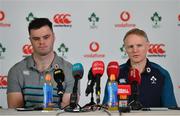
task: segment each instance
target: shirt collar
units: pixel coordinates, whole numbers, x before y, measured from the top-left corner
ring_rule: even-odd
[[[151,71],[151,67],[149,59],[148,58],[145,66],[145,71],[142,73],[150,73]],[[128,59],[128,61],[126,63],[128,67],[129,70],[131,66],[130,62],[130,59]]]
[[[36,65],[35,67],[35,62],[32,55],[28,57],[27,58],[27,66],[28,68],[32,68],[37,70]],[[56,52],[54,52],[54,56],[55,55],[52,63],[49,70],[54,69],[54,68],[58,63],[59,65],[58,57]]]

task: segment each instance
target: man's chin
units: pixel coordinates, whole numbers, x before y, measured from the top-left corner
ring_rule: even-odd
[[[43,52],[39,53],[39,55],[44,56],[48,55],[48,52]]]
[[[132,59],[132,62],[136,63],[140,63],[142,61],[138,59]]]

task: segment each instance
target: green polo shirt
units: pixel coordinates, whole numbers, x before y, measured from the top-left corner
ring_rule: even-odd
[[[63,70],[65,75],[65,83],[64,85],[65,93],[72,93],[74,85],[74,79],[72,75],[72,64],[66,61],[55,53],[55,57],[51,65],[46,71],[42,72],[40,72],[38,71],[32,56],[29,56],[24,59],[16,64],[9,70],[8,75],[8,82],[7,93],[16,92],[21,92],[23,95],[25,103],[24,105],[26,105],[23,107],[32,107],[39,106],[43,105],[43,87],[45,80],[44,78],[47,71],[50,72],[51,76],[53,77],[54,68],[58,63],[59,68]],[[54,79],[55,78],[52,78],[53,94],[53,101],[54,103],[58,103],[59,98],[57,94],[57,85]],[[79,89],[79,85],[78,88],[78,93],[80,92]]]

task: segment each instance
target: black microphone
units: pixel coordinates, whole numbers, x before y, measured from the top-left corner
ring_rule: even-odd
[[[93,95],[94,91],[94,86],[96,81],[94,75],[93,77],[92,69],[91,67],[88,73],[88,80],[87,87],[85,91],[86,96],[88,96],[91,92],[91,99],[90,103],[88,103],[82,107],[84,108],[82,109],[92,109],[92,108],[96,103],[95,104]]]
[[[59,101],[58,105],[60,105],[62,101],[62,99],[64,92],[64,86],[63,88],[65,76],[63,70],[58,67],[60,66],[56,65],[55,64],[54,71],[54,77],[53,75],[55,82],[56,80],[57,86],[57,90],[58,88],[57,93],[59,97]]]
[[[76,108],[77,104],[78,106],[77,101],[77,96],[78,84],[78,80],[82,78],[83,76],[84,71],[83,67],[81,63],[77,63],[73,65],[72,68],[72,74],[75,80],[74,84],[73,91],[70,97],[70,108],[72,109]]]
[[[90,93],[93,93],[94,92],[94,88],[93,90],[95,82],[95,78],[92,73],[92,67],[89,71],[88,76],[88,81],[86,91],[85,92],[87,97]]]

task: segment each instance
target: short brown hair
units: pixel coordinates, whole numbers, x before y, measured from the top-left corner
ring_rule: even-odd
[[[30,22],[28,28],[29,35],[32,28],[33,29],[38,29],[42,27],[47,25],[53,32],[52,23],[48,18],[36,18]]]
[[[132,28],[134,29],[129,30],[124,37],[123,41],[125,41],[125,40],[127,37],[128,36],[132,34],[133,34],[137,35],[142,36],[148,41],[149,41],[147,36],[146,32],[142,30],[137,28]]]

